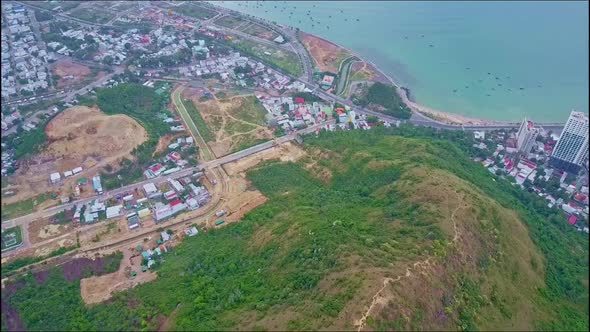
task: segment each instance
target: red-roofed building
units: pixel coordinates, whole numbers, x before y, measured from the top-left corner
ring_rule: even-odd
[[[583,194],[579,194],[575,195],[573,199],[579,202],[585,202],[587,200],[587,196]]]
[[[181,155],[177,152],[175,151],[170,153],[169,152],[168,156],[171,160],[176,161],[180,160],[181,159]]]
[[[300,97],[296,97],[294,100],[295,103],[298,104],[303,104],[305,102],[304,98]]]
[[[162,165],[158,164],[154,165],[149,169],[156,175],[159,175],[164,170]]]
[[[180,204],[184,203],[179,199],[177,199],[173,200],[171,203],[170,201],[170,206],[173,207],[179,204]]]
[[[577,216],[573,215],[570,215],[568,218],[568,223],[571,225],[575,225],[577,221]]]

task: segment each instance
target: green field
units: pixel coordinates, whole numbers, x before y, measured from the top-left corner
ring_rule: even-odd
[[[272,41],[273,40],[278,37],[278,34],[275,32],[255,23],[252,23],[245,26],[243,26],[240,30],[248,34]]]
[[[176,109],[184,120],[196,142],[200,149],[199,150],[205,160],[212,160],[213,156],[206,143],[200,133],[199,129],[189,113],[184,102],[182,101],[181,92],[182,91],[178,90],[172,94],[173,102],[176,107]],[[202,128],[207,128],[206,125]],[[204,121],[200,124],[203,125]],[[202,120],[200,116],[198,117]],[[193,103],[191,102],[189,105]]]
[[[195,4],[189,2],[185,2],[179,6],[174,6],[170,7],[170,9],[180,14],[192,17],[203,20],[213,18],[217,13],[217,11]]]
[[[206,142],[213,141],[214,137],[209,128],[203,119],[200,113],[196,108],[194,104],[191,100],[185,100],[182,102],[185,107],[190,117],[193,121],[197,127],[198,131]]]
[[[215,24],[233,29],[243,23],[248,22],[248,21],[242,19],[234,16],[229,15],[218,19],[214,22]]]
[[[297,54],[279,49],[279,48],[256,44],[247,40],[234,40],[230,45],[241,51],[260,59],[264,63],[284,71],[294,76],[299,77],[304,73],[299,61]],[[270,55],[263,53],[265,52],[271,53]]]
[[[74,10],[69,13],[69,17],[70,16],[83,20],[95,23],[102,24],[106,23],[115,16],[109,12],[101,10],[94,8],[80,8]]]
[[[246,97],[239,97],[241,102],[239,106],[229,110],[228,111],[231,115],[241,120],[262,126],[266,126],[266,116],[267,112],[262,105],[258,99],[254,96],[248,96]]]
[[[15,203],[9,204],[3,204],[1,210],[1,214],[2,220],[6,220],[15,218],[24,215],[32,213],[37,205],[38,205],[51,198],[49,193],[44,193],[35,197]]]
[[[360,59],[353,56],[344,60],[340,65],[340,70],[338,74],[337,82],[335,92],[338,96],[345,92],[349,84],[350,80],[350,76],[351,68],[354,63]]]
[[[22,243],[22,231],[20,226],[16,226],[2,231],[1,238],[1,250],[3,251],[7,249],[9,250],[18,246]]]

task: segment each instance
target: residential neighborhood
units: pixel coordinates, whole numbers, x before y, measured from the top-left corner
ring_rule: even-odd
[[[477,158],[490,173],[504,176],[521,188],[535,193],[546,200],[548,207],[564,210],[564,220],[579,231],[588,233],[589,198],[589,176],[587,171],[588,155],[588,117],[578,112],[572,112],[569,119],[579,119],[581,127],[580,132],[586,135],[579,136],[580,143],[575,150],[560,154],[558,148],[559,137],[538,127],[530,120],[524,119],[518,131],[500,131],[491,133],[482,131],[474,131],[474,137],[480,142],[473,146],[482,151],[494,152],[491,155]],[[569,121],[563,131],[568,132],[571,128],[577,130],[577,123],[573,124]],[[566,155],[579,156],[569,161],[560,160]],[[567,171],[562,168],[567,161]]]

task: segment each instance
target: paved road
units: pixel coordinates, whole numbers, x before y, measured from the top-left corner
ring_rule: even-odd
[[[351,101],[326,92],[313,82],[313,63],[308,53],[299,41],[297,37],[297,31],[289,27],[278,26],[279,30],[291,40],[288,44],[279,45],[284,48],[289,48],[297,54],[302,64],[304,73],[302,77],[297,78],[287,73],[283,72],[283,74],[299,81],[312,89],[318,95],[325,100],[342,104],[348,106],[356,112],[360,114],[373,115],[383,120],[390,122],[400,121],[407,122],[417,125],[441,129],[456,130],[488,130],[505,129],[518,127],[521,123],[502,123],[486,125],[466,125],[464,126],[448,124],[428,117],[414,110],[410,119],[406,121],[395,118],[354,105]],[[238,33],[234,30],[225,28],[225,30],[240,35],[241,37],[266,44],[270,42],[244,33]],[[548,130],[557,131],[561,131],[564,124],[557,123],[539,124],[538,125]],[[357,58],[362,58],[353,53]],[[402,97],[407,100],[407,95]],[[234,10],[230,12],[237,13]],[[267,22],[265,25],[271,24]],[[278,44],[274,43],[275,47]]]
[[[188,112],[185,107],[181,97],[181,93],[184,88],[182,86],[175,90],[172,94],[172,99],[176,109],[179,113],[183,119],[201,151],[203,159],[210,160],[214,158],[214,154],[213,153],[202,137],[196,125]]]
[[[102,86],[102,84],[110,79],[114,76],[123,72],[124,70],[124,66],[119,66],[121,67],[116,67],[115,71],[77,90],[72,91],[62,96],[61,99],[66,102],[70,102],[74,99],[76,95],[83,95],[87,93],[94,88]],[[42,114],[51,114],[51,109],[55,106],[53,104],[50,108],[33,113],[25,119],[21,125],[16,125],[6,130],[2,131],[1,135],[4,136],[14,133],[19,126],[36,121],[37,123],[37,115]]]
[[[41,211],[9,220],[2,221],[2,228],[13,227],[19,225],[26,225],[32,221],[43,218],[49,217],[67,209],[70,209],[77,205],[85,204],[98,198],[105,200],[123,193],[132,192],[137,188],[142,188],[143,184],[152,183],[158,184],[169,180],[183,177],[205,169],[215,168],[224,164],[235,161],[267,149],[294,139],[298,133],[303,134],[310,133],[333,121],[330,121],[303,129],[288,135],[249,148],[190,168],[168,175],[146,180],[106,192],[101,195],[97,195],[54,207]]]

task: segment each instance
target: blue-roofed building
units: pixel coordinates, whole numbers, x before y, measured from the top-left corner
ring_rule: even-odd
[[[102,194],[103,192],[102,186],[101,183],[100,177],[101,176],[97,175],[95,176],[94,176],[92,180],[93,180],[93,186],[95,190],[98,194]]]

